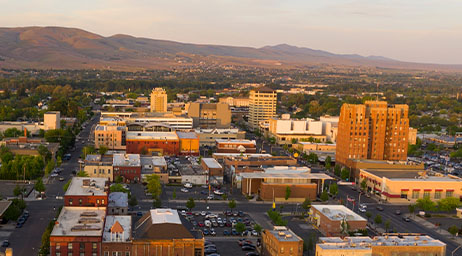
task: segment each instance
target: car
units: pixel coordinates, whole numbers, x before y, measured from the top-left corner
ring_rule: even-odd
[[[233,236],[237,236],[240,234],[234,229],[233,228],[231,233]]]
[[[405,216],[404,215],[402,219],[406,222],[410,222],[410,218]]]
[[[246,253],[246,256],[258,256],[260,255],[256,252],[250,252]]]
[[[385,209],[381,206],[379,205],[375,208],[379,211],[383,211]]]
[[[192,219],[191,223],[194,227],[198,226],[198,225],[197,221],[193,220]]]
[[[238,211],[238,215],[239,217],[243,217],[244,215],[243,211]]]
[[[217,253],[217,252],[216,248],[210,248],[206,250],[204,250],[204,254],[208,255],[212,254]]]
[[[210,229],[210,233],[212,236],[216,236],[216,232],[215,229],[211,228],[213,229]]]
[[[2,247],[8,247],[10,245],[9,240],[4,240],[2,243]]]
[[[20,217],[17,221],[17,223],[23,223],[21,224],[25,223],[26,219],[24,217]]]
[[[200,227],[204,227],[206,225],[202,222],[198,222],[198,226]]]
[[[206,216],[206,212],[205,211],[201,211],[200,214],[202,216]]]
[[[203,232],[204,235],[206,236],[210,234],[209,230],[208,229],[204,229]]]
[[[218,223],[214,220],[212,220],[212,226],[214,227],[218,227]]]
[[[204,191],[199,192],[203,195],[208,195],[208,191],[203,190]]]
[[[212,253],[208,254],[205,255],[209,256],[220,256],[220,254],[216,253]]]
[[[368,193],[366,193],[366,197],[369,198],[372,196]]]
[[[81,159],[79,159],[78,162],[80,164],[84,164],[84,161]]]
[[[206,189],[210,188],[207,186],[209,185],[202,185],[201,188]]]
[[[214,193],[214,194],[219,195],[223,195],[224,193],[223,192],[219,190],[215,190]]]
[[[56,173],[52,173],[51,172],[50,177],[56,177],[59,175]]]
[[[396,210],[395,213],[396,215],[400,215],[401,213],[401,211],[400,210]]]
[[[205,245],[204,248],[205,250],[210,249],[216,249],[216,245],[214,244],[208,244],[210,245]]]
[[[189,191],[189,190],[185,188],[181,188],[181,190],[180,191],[184,193],[188,193]]]
[[[211,221],[210,220],[206,220],[204,223],[205,226],[207,227],[211,227],[212,225]]]
[[[213,195],[209,195],[207,198],[207,200],[214,200],[214,196]]]
[[[65,180],[64,177],[60,176],[59,179],[59,181],[64,181]]]
[[[252,230],[251,233],[252,236],[258,236],[259,235],[257,231],[256,230]]]
[[[205,218],[208,219],[218,218],[218,216],[216,214],[210,213],[208,214],[207,214]]]
[[[232,234],[229,232],[230,231],[225,229],[223,232],[224,237],[225,236],[228,236]]]
[[[139,213],[138,211],[136,215],[138,216],[142,216],[143,214],[143,213],[139,211]]]
[[[29,211],[25,210],[24,211],[23,215],[29,217]]]
[[[358,209],[360,212],[365,213],[366,212],[366,208],[360,207]]]
[[[244,247],[243,245],[241,249],[244,251],[254,251],[256,248],[254,246],[246,245]]]
[[[362,208],[365,208],[366,210],[367,206],[365,203],[361,203],[361,204],[358,205]]]
[[[21,228],[23,225],[23,223],[17,223],[16,228]]]
[[[190,189],[193,187],[193,184],[188,182],[184,184],[184,187]]]

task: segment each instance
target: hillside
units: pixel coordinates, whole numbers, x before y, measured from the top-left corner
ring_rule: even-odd
[[[20,28],[0,28],[0,67],[15,68],[29,68],[80,69],[89,68],[123,70],[154,69],[167,69],[179,66],[228,65],[236,65],[284,68],[302,67],[308,65],[334,65],[361,66],[404,69],[421,69],[462,70],[462,65],[438,65],[401,62],[379,56],[364,57],[359,55],[344,55],[306,48],[297,47],[284,44],[259,48],[192,44],[171,41],[132,37],[127,35],[117,35],[105,37],[79,29],[58,27],[24,27]]]

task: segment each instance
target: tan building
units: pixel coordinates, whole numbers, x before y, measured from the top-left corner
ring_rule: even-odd
[[[365,179],[367,187],[366,190],[374,193],[381,197],[381,199],[392,203],[411,203],[423,198],[427,197],[434,201],[437,201],[444,198],[454,197],[462,200],[462,179],[456,176],[450,175],[445,175],[433,172],[428,172],[421,170],[410,170],[396,169],[392,170],[370,169],[361,169],[359,180],[360,184]]]
[[[336,154],[336,162],[342,165],[348,165],[348,159],[367,159],[382,160],[403,161],[407,159],[407,153],[409,134],[408,105],[400,105],[388,106],[386,101],[366,101],[366,104],[342,104],[338,126],[338,130]]]
[[[408,143],[412,145],[415,145],[417,142],[417,136],[418,130],[414,128],[411,128],[410,126],[409,131],[409,136]]]
[[[193,118],[193,123],[194,127],[205,128],[229,128],[231,123],[231,111],[228,104],[224,103],[202,103],[194,102],[189,105],[188,114],[189,117]]]
[[[60,112],[58,111],[52,111],[44,113],[44,130],[49,130],[60,129]]]
[[[250,100],[248,99],[250,98],[240,98],[227,97],[223,98],[220,98],[219,101],[221,103],[227,103],[229,106],[234,107],[249,107]]]
[[[366,229],[367,220],[362,217],[343,205],[312,205],[309,214],[311,222],[315,224],[324,235],[329,236],[337,236],[344,235],[346,232],[358,230],[362,230]],[[342,230],[342,226],[348,226],[347,230]],[[343,225],[345,221],[348,225]]]
[[[198,134],[200,146],[207,146],[212,147],[216,145],[216,140],[238,140],[245,139],[245,135],[246,133],[245,131],[241,131],[236,128],[232,128],[234,129],[197,129],[194,131]]]
[[[108,125],[97,125],[94,132],[95,136],[95,148],[99,148],[102,146],[104,146],[111,150],[126,150],[126,126]]]
[[[277,94],[275,90],[265,87],[259,87],[261,88],[251,89],[249,97],[249,124],[251,128],[255,130],[259,128],[259,122],[264,121],[276,116]]]
[[[219,153],[256,153],[256,141],[254,140],[225,140],[220,139],[216,140],[216,152]]]
[[[331,116],[325,115],[327,116],[321,116],[320,119],[321,123],[322,121],[323,129],[323,134],[326,135],[326,139],[331,142],[336,143],[337,136],[338,130],[338,126],[339,116]]]
[[[292,147],[300,152],[302,152],[308,154],[311,152],[315,151],[330,152],[334,152],[335,154],[336,148],[336,144],[317,143],[305,142],[299,142],[297,143],[292,145]]]
[[[303,256],[303,240],[298,236],[291,230],[286,227],[280,226],[275,226],[273,230],[269,230],[265,229],[262,233],[262,255],[269,256]]]
[[[444,256],[446,255],[446,244],[429,236],[407,235],[397,235],[395,236],[376,236],[372,238],[368,237],[347,237],[343,238],[337,237],[321,237],[316,245],[316,256],[369,256],[373,255],[388,256],[400,255],[417,256],[421,255]]]
[[[108,156],[94,155],[89,154],[88,156],[87,154],[85,161],[84,172],[88,174],[89,177],[105,178],[111,181],[113,180],[113,158],[112,156]]]
[[[317,139],[322,142],[326,142],[326,137],[323,133],[323,125],[321,121],[316,121],[313,119],[308,118],[304,119],[291,119],[289,114],[284,114],[281,118],[277,118],[273,117],[268,120],[268,136],[275,138],[277,144],[293,144],[293,141],[300,141],[312,139]]]
[[[150,108],[151,112],[160,112],[162,113],[167,112],[167,95],[166,91],[162,88],[156,88],[154,89],[153,89],[150,95],[151,100],[151,104]]]
[[[420,171],[424,170],[425,166],[424,163],[417,163],[410,161],[387,161],[381,160],[353,159],[349,159],[347,165],[351,168],[351,173],[350,177],[355,178],[358,184],[359,180],[360,170],[363,169],[375,169],[392,170],[399,169],[405,171],[409,170]]]

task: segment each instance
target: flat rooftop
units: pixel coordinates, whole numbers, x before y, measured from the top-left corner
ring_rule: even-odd
[[[247,140],[231,139],[216,139],[217,144],[218,143],[222,143],[239,144],[251,144],[256,145],[256,141],[254,140]]]
[[[202,160],[208,168],[214,168],[212,169],[221,168],[223,167],[213,158],[202,158]]]
[[[117,215],[118,216],[108,215],[105,223],[103,237],[103,242],[127,242],[131,240],[132,219],[131,216]]]
[[[140,155],[138,154],[114,154],[113,157],[113,166],[121,166],[132,167],[141,166]]]
[[[96,131],[104,131],[113,130],[111,131],[117,130],[122,131],[126,129],[126,127],[124,126],[117,126],[113,125],[109,126],[105,125],[97,125],[95,128]]]
[[[241,178],[254,179],[274,178],[283,179],[319,179],[317,180],[326,179],[333,179],[333,178],[325,174],[321,173],[258,173],[254,172],[256,173],[240,173]]]
[[[339,237],[320,237],[317,245],[323,249],[330,249],[334,250],[345,249],[366,249],[370,250],[372,246],[427,246],[446,246],[446,244],[429,236],[382,236],[370,237],[364,236],[366,237],[346,237],[343,239]]]
[[[273,155],[264,153],[265,154],[251,153],[214,153],[213,152],[212,156],[221,157],[234,157],[239,158],[248,157],[246,158],[252,157],[257,158],[268,157],[266,158],[273,157],[271,156]]]
[[[230,128],[228,129],[195,129],[196,134],[197,133],[208,134],[236,134],[240,132],[241,131],[237,128]]]
[[[107,195],[106,189],[105,187],[107,180],[106,178],[83,177],[73,177],[69,186],[65,194],[65,196],[76,195]]]
[[[266,232],[268,232],[272,234],[275,238],[282,242],[296,242],[302,240],[300,237],[295,234],[292,230],[288,229],[284,230],[266,230]]]
[[[272,167],[264,168],[264,171],[267,173],[296,173],[311,172],[311,168],[304,166],[299,167],[297,166],[274,166]]]
[[[137,140],[178,140],[178,137],[175,132],[154,132],[132,131],[128,131],[126,134],[126,139]]]
[[[91,237],[102,236],[103,231],[103,227],[106,214],[106,207],[74,207],[64,206],[55,224],[51,233],[51,236],[78,236]]]
[[[108,199],[108,207],[128,207],[128,194],[123,192],[113,192],[109,194]]]
[[[159,208],[157,209],[151,209],[150,212],[152,223],[153,224],[162,224],[166,223],[177,224],[182,224],[178,213],[177,210],[168,208],[164,209]]]
[[[415,181],[422,182],[429,181],[433,182],[438,181],[445,182],[443,181],[450,182],[462,182],[462,179],[456,176],[450,175],[445,175],[429,171],[417,170],[412,170],[390,169],[361,169],[362,171],[367,172],[378,177],[384,177],[391,180],[398,181]]]
[[[101,161],[101,155],[97,154],[88,154],[85,159],[85,161],[90,161],[94,162],[97,161]]]
[[[176,131],[177,135],[180,139],[198,139],[197,134],[194,132],[180,132]]]
[[[164,157],[162,156],[141,156],[141,162],[142,166],[149,165],[160,167],[168,166],[167,165],[167,163]]]
[[[368,221],[348,208],[342,205],[312,205],[312,209],[313,208],[320,212],[325,216],[331,220],[334,221],[340,221],[344,219],[344,218],[348,221]]]
[[[335,148],[336,144],[328,143],[320,143],[304,142],[299,142],[296,144],[307,145],[311,145],[326,146],[334,146]]]

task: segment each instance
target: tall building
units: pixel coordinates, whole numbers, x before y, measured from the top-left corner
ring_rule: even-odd
[[[252,129],[258,129],[260,121],[264,121],[276,116],[277,92],[270,88],[264,87],[260,87],[250,91],[249,100],[250,98],[249,109],[249,124]]]
[[[150,95],[151,100],[151,104],[150,108],[151,112],[167,112],[167,95],[166,91],[162,88],[156,88],[154,89],[153,89]]]
[[[366,101],[365,104],[343,104],[340,113],[338,128],[336,155],[336,162],[343,165],[349,166],[349,160],[360,159],[403,161],[407,159],[408,138],[409,132],[408,105],[397,105],[389,106],[385,101]]]
[[[189,117],[193,118],[193,123],[194,127],[207,128],[229,128],[231,123],[231,111],[229,105],[226,103],[202,103],[194,102],[189,105],[188,114]]]
[[[58,111],[50,111],[45,113],[44,114],[44,130],[49,130],[60,129],[60,112]]]

